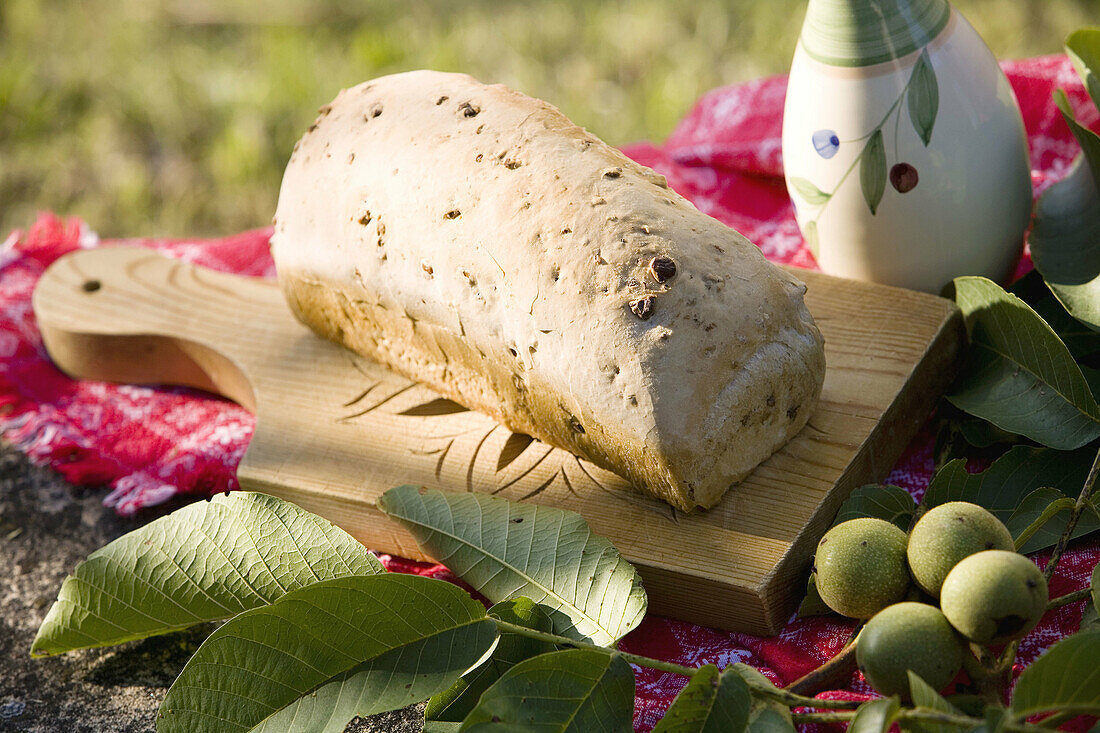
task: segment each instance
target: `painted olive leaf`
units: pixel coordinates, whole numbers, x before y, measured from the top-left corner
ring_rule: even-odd
[[[484,692],[511,667],[529,658],[555,650],[553,644],[510,633],[501,633],[500,638],[490,657],[484,664],[465,674],[449,688],[435,695],[428,700],[424,713],[426,720],[461,722],[473,709]],[[490,617],[544,632],[550,632],[552,627],[549,618],[539,605],[527,598],[522,597],[497,603],[487,612]]]
[[[802,232],[808,248],[816,259],[819,255],[819,236],[816,221],[809,221],[802,227]]]
[[[643,617],[648,602],[638,574],[606,538],[594,535],[582,517],[574,512],[475,493],[451,493],[405,485],[388,491],[377,501],[380,510],[409,529],[422,549],[495,603],[524,595],[547,608],[555,634],[609,646],[635,627]]]
[[[934,689],[919,676],[909,669],[907,673],[912,700],[915,708],[957,715],[959,711],[946,700]],[[905,731],[915,733],[958,733],[958,727],[929,721],[907,720],[900,722],[900,727]]]
[[[875,215],[884,193],[887,175],[887,170],[883,136],[881,129],[876,129],[870,137],[862,152],[859,165],[860,169],[860,180],[862,193],[872,215]]]
[[[1088,447],[1069,452],[1015,445],[982,473],[967,473],[965,460],[957,459],[948,463],[933,476],[921,505],[925,510],[950,501],[968,501],[984,507],[1007,524],[1013,521],[1012,516],[1035,490],[1050,488],[1074,499],[1079,494],[1095,457],[1095,451]],[[1057,540],[1066,518],[1058,514],[1044,529],[1036,533],[1023,549],[1028,553],[1051,547]],[[1100,528],[1100,523],[1093,512],[1084,512],[1072,536],[1076,538]],[[1014,538],[1027,526],[1029,522],[1016,528]],[[1020,525],[1022,517],[1013,524]]]
[[[324,579],[385,572],[378,560],[350,535],[323,519],[275,497],[251,492],[235,492],[185,506],[117,539],[89,555],[64,582],[35,639],[31,653],[35,656],[63,653],[75,649],[104,646],[179,630],[196,624],[229,618],[246,610],[270,604],[286,593]]]
[[[1100,138],[1071,120],[1066,116],[1071,128],[1081,141],[1084,153],[1076,158],[1065,178],[1051,186],[1040,198],[1036,206],[1034,227],[1028,238],[1035,266],[1051,290],[1071,315],[1092,329],[1100,331],[1100,196],[1096,182],[1100,172]],[[1065,117],[1068,104],[1062,109]]]
[[[893,723],[900,708],[899,699],[895,697],[873,699],[861,704],[857,709],[856,714],[848,728],[848,733],[886,733]]]
[[[1066,38],[1065,49],[1093,102],[1100,109],[1100,81],[1094,73],[1094,69],[1100,69],[1100,29],[1092,28],[1083,28],[1072,33]]]
[[[1014,716],[1021,718],[1049,711],[1085,714],[1100,714],[1100,666],[1095,662],[1100,656],[1100,631],[1084,631],[1067,637],[1056,643],[1022,672],[1014,690],[1010,708]]]
[[[802,177],[793,176],[790,179],[792,185],[799,196],[808,203],[812,205],[820,205],[826,203],[831,197],[831,195],[820,190],[817,186],[807,179]]]
[[[939,107],[939,93],[937,79],[931,64],[927,47],[921,53],[914,67],[910,80],[907,93],[907,106],[910,119],[915,130],[925,147],[929,146]]]
[[[574,649],[543,654],[515,665],[483,694],[477,706],[463,722],[460,731],[520,731],[537,730],[544,733],[628,732],[632,730],[635,685],[633,671],[620,655],[591,649]]]
[[[721,673],[715,665],[709,664],[698,669],[674,700],[663,717],[653,729],[653,733],[739,733],[745,729],[749,719],[751,700],[747,684],[732,666]]]
[[[966,362],[949,399],[956,407],[993,423],[1004,430],[1026,436],[1044,445],[1062,450],[1075,449],[1100,436],[1100,409],[1079,367],[1052,329],[1022,300],[983,277],[961,277],[954,280],[956,300],[965,317],[971,343]]]
[[[910,494],[902,488],[890,485],[870,484],[859,487],[853,491],[841,506],[834,521],[833,526],[852,519],[867,517],[882,519],[890,522],[907,532],[916,510],[916,503]]]
[[[487,617],[484,607],[458,586],[423,576],[384,574],[325,580],[287,594],[270,605],[248,611],[226,622],[201,645],[167,693],[159,713],[158,732],[307,731],[341,732],[353,717],[406,707],[448,687],[489,649],[497,635],[495,622]]]

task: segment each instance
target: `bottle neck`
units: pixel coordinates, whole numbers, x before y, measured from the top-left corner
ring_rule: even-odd
[[[952,9],[947,0],[810,0],[799,42],[810,56],[825,64],[848,67],[868,66],[900,58],[928,44],[945,28]]]

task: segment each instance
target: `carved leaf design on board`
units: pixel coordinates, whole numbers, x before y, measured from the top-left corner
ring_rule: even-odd
[[[455,414],[470,411],[466,407],[446,398],[436,398],[425,403],[409,408],[398,413],[403,416],[439,416]]]
[[[499,454],[496,469],[498,473],[513,462],[517,458],[529,447],[534,440],[531,436],[525,434],[513,432],[508,438],[504,444]]]
[[[598,478],[598,473],[603,471],[567,451],[553,448],[526,434],[509,431],[503,426],[447,398],[434,396],[417,383],[385,373],[372,364],[360,364],[353,361],[353,365],[366,379],[362,391],[351,395],[342,405],[347,413],[339,422],[353,422],[389,405],[383,412],[387,415],[416,418],[444,417],[469,413],[470,417],[454,420],[415,422],[415,445],[408,445],[409,453],[429,462],[431,474],[440,485],[463,486],[470,492],[478,490],[479,477],[489,480],[493,488],[485,487],[491,494],[501,494],[520,501],[548,493],[564,492],[576,496],[578,492],[597,491],[615,495],[618,499],[644,508],[674,522],[678,520],[677,511],[669,505],[612,480]],[[376,420],[368,417],[363,425],[372,426]],[[508,435],[501,443],[502,429]],[[411,391],[422,387],[422,395]]]

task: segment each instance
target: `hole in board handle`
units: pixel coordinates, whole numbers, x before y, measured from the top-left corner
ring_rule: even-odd
[[[83,291],[89,293],[95,292],[99,290],[102,286],[101,282],[95,278],[91,280],[86,280],[81,286]]]

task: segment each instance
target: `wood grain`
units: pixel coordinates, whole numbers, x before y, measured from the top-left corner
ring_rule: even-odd
[[[950,301],[919,293],[799,271],[809,287],[807,302],[826,339],[827,371],[820,404],[804,430],[707,513],[687,515],[631,488],[621,478],[560,450],[522,436],[312,334],[292,317],[275,283],[197,268],[141,249],[109,248],[70,253],[48,268],[34,292],[34,307],[47,348],[59,367],[76,378],[196,386],[232,398],[257,414],[256,432],[238,471],[242,487],[283,496],[338,523],[374,550],[422,558],[411,536],[375,509],[377,495],[396,484],[412,483],[451,490],[485,492],[577,510],[640,569],[654,612],[714,627],[772,634],[785,623],[801,595],[810,555],[840,503],[855,486],[883,478],[927,415],[952,376],[964,333],[958,312]]]

